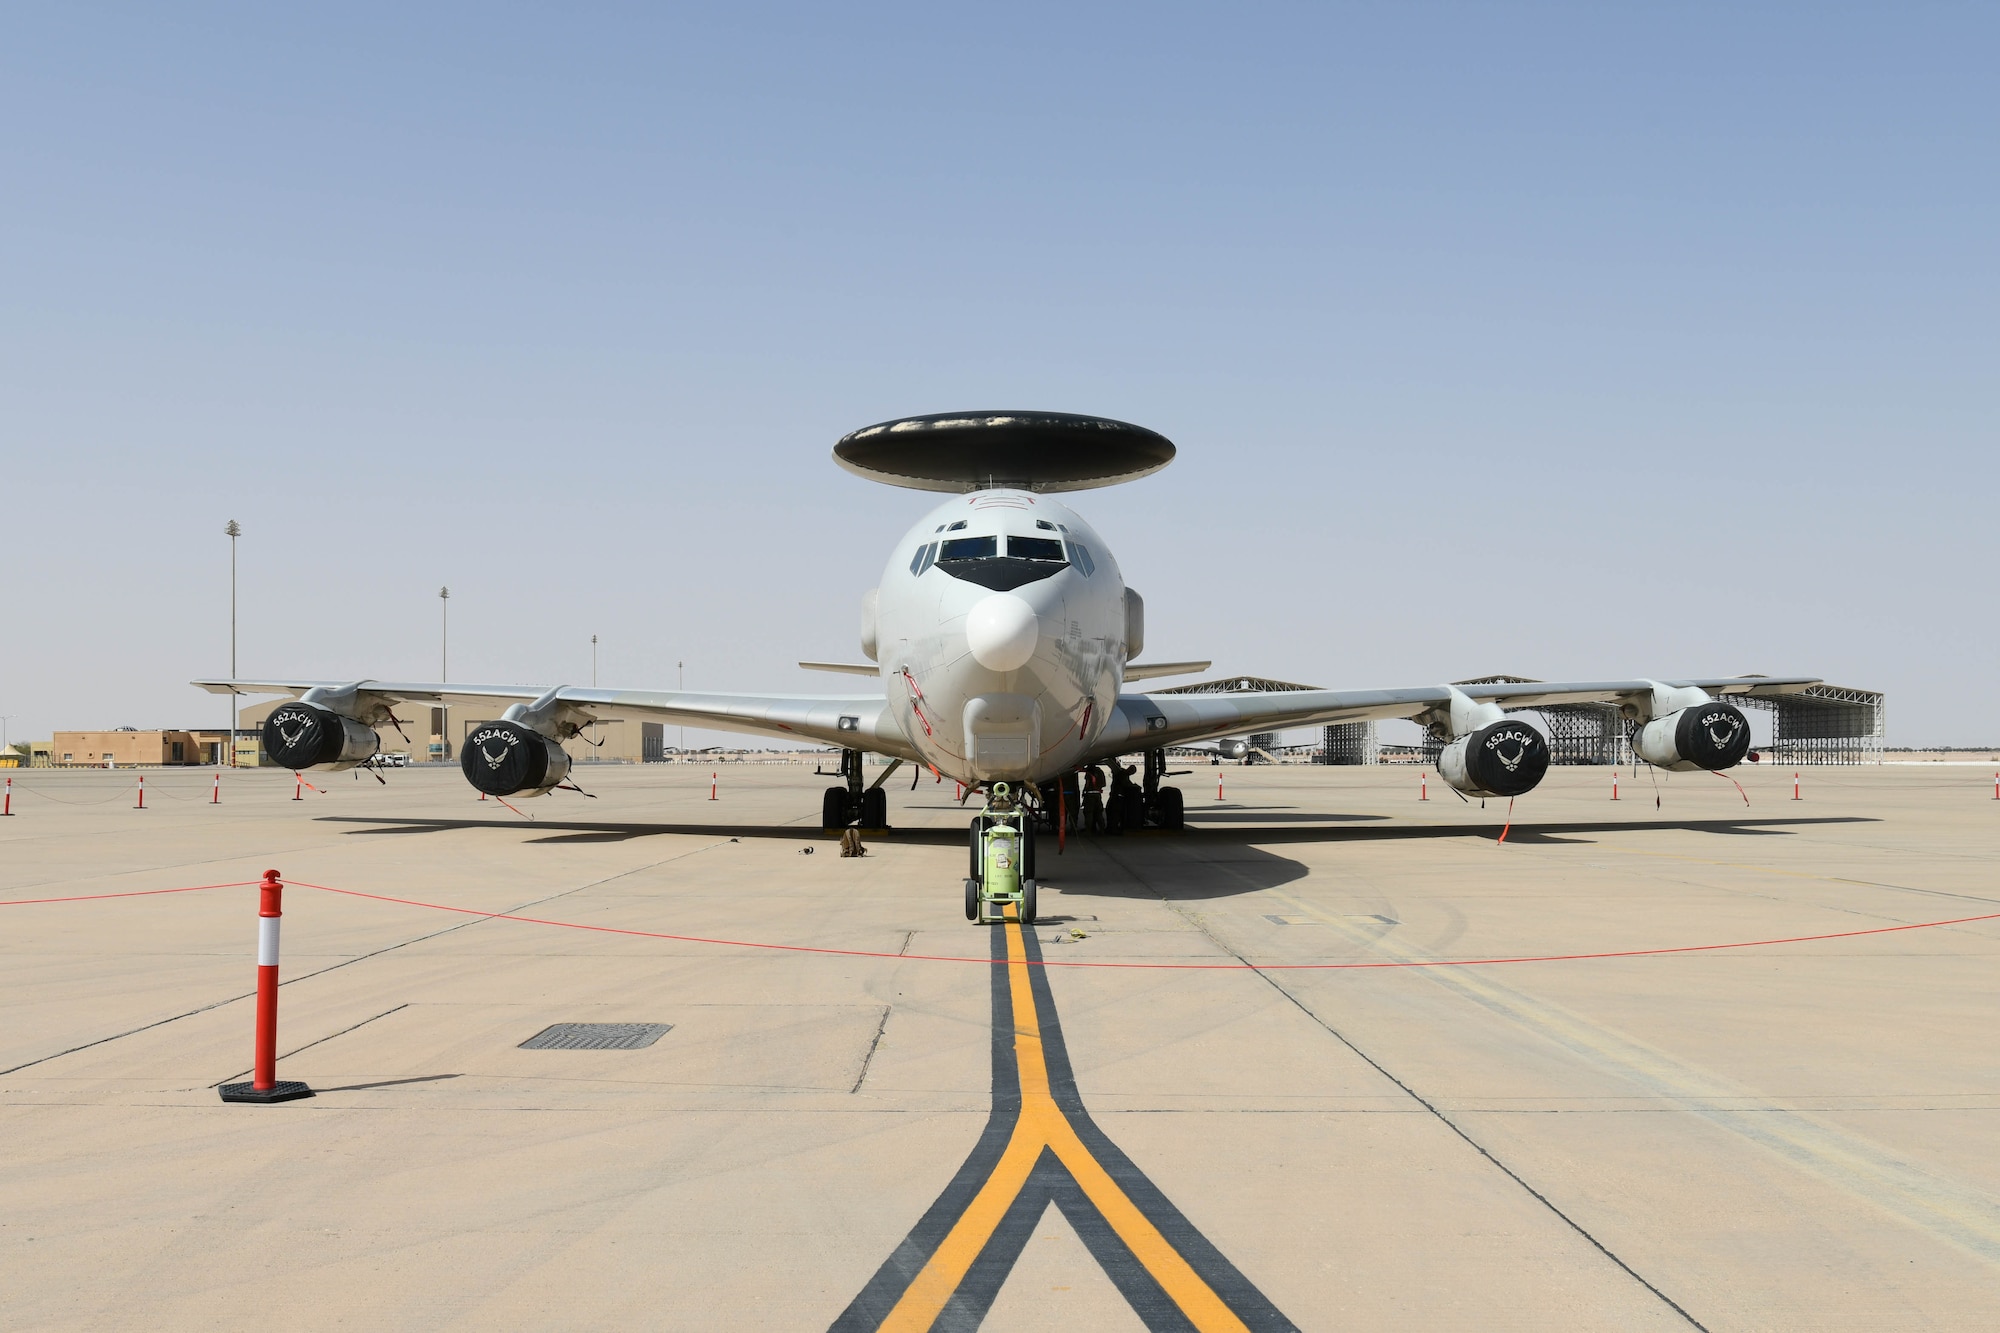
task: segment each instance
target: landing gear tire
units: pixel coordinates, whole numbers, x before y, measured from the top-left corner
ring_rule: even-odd
[[[1019,919],[1024,924],[1033,924],[1036,919],[1036,881],[1032,878],[1024,878],[1021,885],[1021,897],[1019,905]]]
[[[965,897],[965,913],[968,921],[978,921],[980,907],[980,882],[974,878],[968,878],[964,881]]]
[[[1157,793],[1155,806],[1159,827],[1166,830],[1182,830],[1185,826],[1184,798],[1181,789],[1162,786]]]
[[[861,803],[861,826],[872,829],[879,829],[888,827],[886,791],[878,786],[863,792]]]
[[[848,793],[844,787],[827,787],[823,792],[822,815],[823,829],[836,830],[847,827],[852,821],[848,811]]]

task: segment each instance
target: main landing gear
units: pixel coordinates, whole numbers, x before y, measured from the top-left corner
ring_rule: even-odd
[[[1064,780],[1063,793],[1068,832],[1121,834],[1150,828],[1175,831],[1185,829],[1184,795],[1180,789],[1161,785],[1162,778],[1183,774],[1167,772],[1165,750],[1155,749],[1142,752],[1143,772],[1135,783],[1130,765],[1112,763],[1108,788],[1101,768],[1086,769],[1082,781]]]
[[[840,773],[845,785],[827,787],[823,793],[822,824],[824,829],[831,831],[858,825],[866,829],[884,829],[888,827],[886,792],[881,785],[898,764],[893,762],[873,786],[864,787],[863,752],[856,750],[843,750]]]
[[[1036,918],[1035,847],[1037,819],[1016,798],[1008,783],[998,782],[991,785],[986,806],[971,824],[969,836],[970,872],[965,882],[966,919],[985,925],[1006,919],[1005,907],[1014,903],[1019,922],[1032,925]]]

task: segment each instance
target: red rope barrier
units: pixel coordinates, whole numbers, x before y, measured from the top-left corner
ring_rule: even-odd
[[[1038,966],[1091,969],[1272,971],[1417,969],[1666,956],[1857,938],[2000,920],[2000,912],[1847,931],[1709,944],[1541,955],[1501,956],[1479,958],[1318,963],[1186,963],[1040,960]],[[381,902],[490,919],[607,934],[736,948],[847,957],[992,965],[1006,962],[983,956],[911,954],[729,939],[578,923],[456,906],[293,880],[291,886]],[[35,899],[0,901],[0,907],[88,901],[192,892],[255,885],[259,881],[241,881],[200,886]]]

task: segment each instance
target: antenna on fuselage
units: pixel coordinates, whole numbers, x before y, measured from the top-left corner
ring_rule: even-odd
[[[936,413],[868,425],[841,438],[833,448],[835,462],[853,474],[904,488],[950,493],[1006,488],[1052,493],[1092,489],[1139,479],[1162,469],[1176,456],[1174,443],[1155,431],[1109,418],[1036,411]]]

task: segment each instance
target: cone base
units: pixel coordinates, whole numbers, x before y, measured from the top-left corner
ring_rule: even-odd
[[[312,1090],[303,1082],[289,1081],[276,1081],[271,1088],[257,1089],[252,1082],[233,1083],[221,1085],[218,1089],[221,1100],[227,1102],[272,1103],[313,1096]]]

